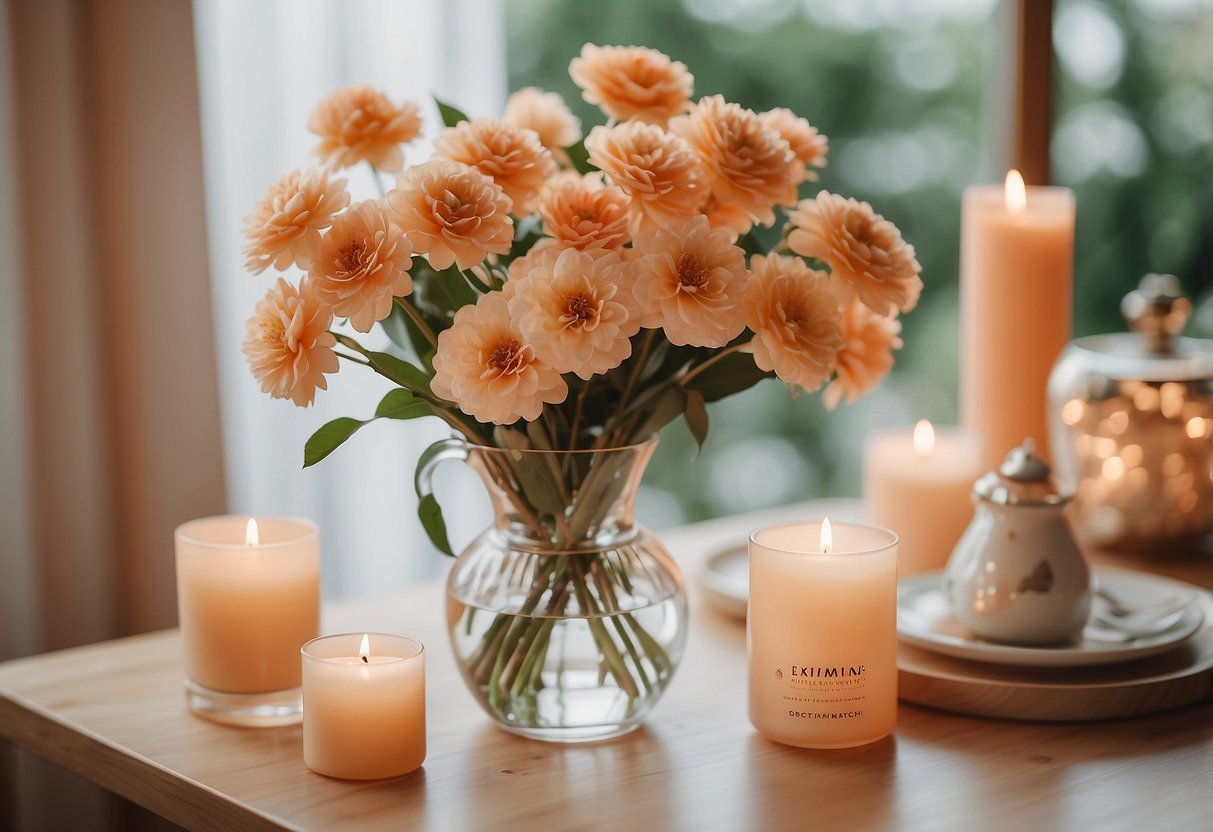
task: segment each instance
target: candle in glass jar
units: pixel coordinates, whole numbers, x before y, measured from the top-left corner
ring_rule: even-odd
[[[195,520],[178,527],[175,535],[179,621],[183,640],[187,695],[191,709],[203,716],[235,724],[268,725],[298,721],[301,708],[299,648],[319,632],[319,551],[317,527],[309,521],[278,517],[221,516]]]
[[[953,548],[973,517],[972,485],[984,471],[981,462],[980,441],[960,429],[935,429],[927,420],[920,420],[912,430],[903,428],[872,432],[865,443],[863,485],[866,518],[874,524],[895,530],[899,538],[898,553],[899,574],[904,575],[944,568]]]
[[[996,468],[1007,452],[1031,436],[1042,449],[1046,440],[1047,383],[1052,365],[1070,338],[1075,207],[1074,192],[1065,188],[1025,187],[1017,171],[1010,171],[1003,186],[972,186],[964,192],[961,231],[960,296],[961,315],[960,392],[961,425],[982,440],[982,468]]]
[[[421,767],[426,755],[425,681],[423,645],[410,637],[371,633],[327,636],[310,641],[302,649],[304,713],[303,738],[305,763],[313,772],[344,779],[378,779],[403,775]]]
[[[896,618],[897,534],[882,528],[822,521],[762,528],[751,536],[749,547],[749,599],[747,629],[750,719],[759,732],[771,740],[807,748],[844,748],[874,742],[892,732],[897,716]]]

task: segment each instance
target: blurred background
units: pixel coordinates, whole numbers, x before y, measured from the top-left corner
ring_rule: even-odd
[[[317,100],[338,88],[364,82],[423,105],[425,140],[408,154],[409,163],[425,159],[439,123],[431,93],[475,115],[498,115],[511,89],[530,84],[560,92],[588,128],[603,121],[568,79],[567,65],[585,43],[650,45],[685,63],[695,76],[695,97],[719,93],[754,110],[788,106],[830,137],[830,154],[819,186],[872,202],[916,247],[926,287],[919,307],[904,319],[904,347],[888,382],[864,400],[828,413],[817,396],[799,396],[773,381],[712,406],[710,438],[699,455],[681,423],[667,430],[640,497],[640,519],[656,528],[819,496],[859,494],[860,449],[868,429],[926,419],[956,422],[960,197],[968,184],[1000,181],[1012,158],[1017,2],[1008,0],[612,0],[609,6],[563,0],[258,0],[4,0],[0,7],[0,585],[0,659],[174,625],[172,531],[182,521],[213,513],[282,513],[312,517],[321,524],[325,598],[357,597],[440,574],[447,562],[430,548],[416,520],[411,476],[417,457],[444,429],[421,422],[374,424],[315,469],[301,470],[302,443],[332,417],[369,415],[385,388],[347,367],[307,411],[260,394],[239,352],[244,323],[271,280],[245,274],[240,253],[242,217],[276,178],[313,158],[306,117]],[[1200,307],[1189,334],[1213,333],[1213,0],[1058,0],[1033,46],[1051,59],[1051,180],[1077,191],[1074,335],[1121,330],[1118,301],[1146,271],[1175,273]],[[448,465],[438,480],[456,548],[488,522],[487,503],[473,474]],[[353,172],[354,199],[371,196],[371,183]]]

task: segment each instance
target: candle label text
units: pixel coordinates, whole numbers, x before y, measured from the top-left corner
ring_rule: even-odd
[[[866,664],[821,665],[800,663],[792,663],[775,669],[775,677],[784,689],[782,696],[790,718],[809,720],[842,720],[862,718],[864,714],[863,706],[867,699],[866,689],[868,673]]]

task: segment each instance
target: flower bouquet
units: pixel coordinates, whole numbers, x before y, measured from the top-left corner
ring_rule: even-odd
[[[468,684],[488,711],[509,728],[536,736],[576,739],[610,735],[634,726],[664,689],[679,659],[685,634],[685,599],[678,570],[654,538],[632,521],[632,499],[660,428],[681,416],[700,445],[708,432],[707,404],[772,377],[805,392],[823,387],[827,407],[866,394],[888,372],[900,343],[898,314],[916,305],[922,286],[912,246],[866,203],[828,193],[803,194],[826,161],[827,139],[786,108],[756,114],[715,94],[692,102],[692,78],[685,66],[652,49],[586,46],[569,67],[572,79],[608,119],[582,138],[580,124],[559,96],[531,88],[512,94],[501,118],[472,118],[438,101],[443,123],[431,159],[405,168],[402,148],[421,134],[420,109],[365,86],[341,91],[318,105],[307,126],[320,136],[321,167],[292,172],[271,187],[246,220],[248,269],[303,272],[295,284],[280,277],[250,319],[243,349],[264,392],[306,407],[343,361],[382,375],[394,385],[368,419],[340,418],[321,427],[306,444],[304,465],[315,465],[371,419],[442,418],[461,438],[440,442],[422,457],[417,478],[421,521],[436,546],[450,555],[443,516],[428,483],[434,464],[453,455],[472,463],[490,489],[498,521],[463,553],[447,584],[453,644]],[[367,164],[381,190],[378,197],[352,204],[340,169]],[[372,350],[355,336],[379,326],[391,346]],[[380,177],[400,174],[388,190]]]

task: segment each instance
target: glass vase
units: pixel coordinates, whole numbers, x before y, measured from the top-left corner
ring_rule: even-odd
[[[463,459],[480,475],[489,493],[496,518],[492,526],[473,540],[456,560],[447,582],[447,611],[451,643],[464,680],[481,707],[504,729],[530,738],[559,742],[600,740],[623,734],[637,727],[665,691],[682,656],[686,636],[687,604],[682,573],[656,537],[633,519],[633,507],[643,473],[658,440],[630,446],[570,452],[476,446],[455,438],[435,445],[421,461],[419,479],[423,495],[430,493],[432,472],[443,459]]]

